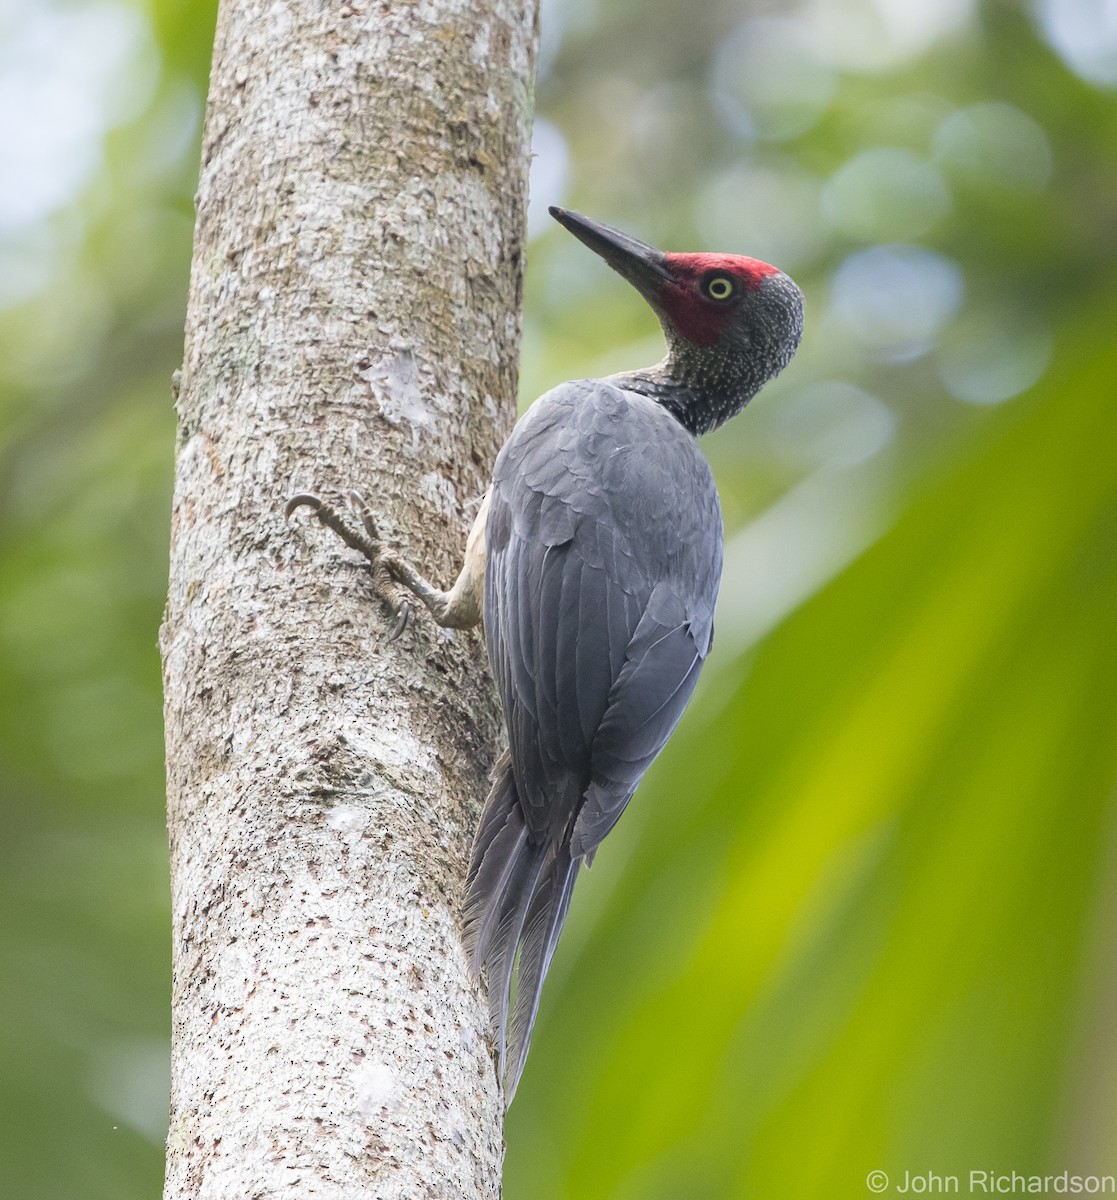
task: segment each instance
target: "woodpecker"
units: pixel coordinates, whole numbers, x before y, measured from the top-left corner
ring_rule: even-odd
[[[664,253],[608,225],[553,206],[549,213],[636,289],[659,317],[667,343],[667,357],[648,369],[561,384],[537,400],[517,424],[497,457],[493,479],[468,539],[463,569],[450,592],[439,591],[396,551],[382,543],[367,504],[353,494],[363,533],[312,494],[293,496],[286,512],[304,505],[372,563],[383,585],[391,581],[413,592],[441,626],[462,627],[482,622],[507,729],[508,749],[499,757],[473,845],[464,904],[465,943],[473,971],[486,979],[499,1076],[509,1104],[522,1074],[543,983],[563,925],[580,866],[589,863],[680,720],[710,649],[723,554],[722,516],[714,480],[696,439],[731,418],[792,359],[802,334],[803,294],[788,276],[768,263],[732,254]],[[409,607],[382,586],[381,594],[398,614],[396,634],[408,620]]]

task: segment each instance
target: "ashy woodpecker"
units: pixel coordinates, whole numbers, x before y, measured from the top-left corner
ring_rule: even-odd
[[[474,971],[486,978],[499,1072],[509,1104],[524,1066],[543,982],[565,920],[575,879],[614,825],[684,712],[712,643],[714,609],[722,566],[723,527],[717,490],[696,439],[730,419],[790,361],[800,341],[804,298],[790,277],[764,262],[732,254],[666,254],[602,223],[553,207],[550,214],[638,290],[655,312],[666,335],[667,356],[649,369],[562,384],[538,399],[518,423],[496,459],[493,479],[467,543],[464,568],[450,592],[440,592],[395,551],[381,544],[369,509],[356,497],[365,532],[352,531],[338,512],[306,493],[292,498],[287,513],[303,505],[371,561],[380,576],[409,588],[442,625],[462,627],[481,620],[507,726],[508,749],[499,759],[474,842],[464,904],[465,941]],[[384,589],[385,598],[405,625],[409,608]]]

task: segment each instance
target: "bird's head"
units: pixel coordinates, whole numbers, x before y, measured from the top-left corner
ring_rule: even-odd
[[[803,296],[796,284],[778,268],[753,258],[730,254],[664,253],[616,229],[566,210],[551,206],[550,214],[638,290],[659,318],[670,348],[665,370],[692,391],[711,390],[733,393],[729,396],[695,398],[712,403],[711,418],[697,422],[701,433],[728,418],[790,361],[800,343],[803,315]]]

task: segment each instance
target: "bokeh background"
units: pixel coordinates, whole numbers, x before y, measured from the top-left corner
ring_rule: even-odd
[[[655,321],[623,283],[545,218],[548,202],[575,206],[668,248],[742,251],[784,266],[808,293],[808,330],[797,361],[737,420],[705,441],[723,494],[729,547],[715,652],[686,721],[577,893],[508,1129],[508,1200],[866,1197],[868,1171],[923,1172],[1117,1173],[1117,109],[1117,9],[1110,0],[807,0],[797,3],[545,0],[521,399],[566,378],[643,365],[661,354]],[[181,352],[200,126],[215,8],[213,0],[0,0],[0,1196],[21,1200],[157,1196],[166,1117],[169,943],[157,628],[163,603],[174,428],[168,386]]]

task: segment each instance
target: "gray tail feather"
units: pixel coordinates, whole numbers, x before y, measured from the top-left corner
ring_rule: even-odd
[[[473,971],[487,978],[491,1022],[497,1043],[498,1069],[503,1079],[506,1105],[510,1104],[523,1069],[544,980],[567,913],[579,861],[572,861],[568,847],[532,843],[527,834],[507,753],[494,770],[494,781],[475,840],[465,902],[465,940]],[[509,1018],[514,967],[517,978],[511,1024]]]
[[[532,1030],[537,1013],[544,979],[551,962],[568,910],[574,883],[580,863],[571,859],[567,847],[561,847],[550,853],[531,899],[520,940],[516,996],[511,1025],[508,1054],[504,1067],[505,1105],[511,1103],[526,1061]]]

